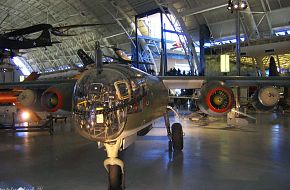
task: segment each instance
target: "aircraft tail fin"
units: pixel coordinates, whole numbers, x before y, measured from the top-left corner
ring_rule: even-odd
[[[24,79],[24,82],[33,81],[37,80],[39,77],[41,75],[36,72],[32,72],[28,77]]]
[[[36,44],[38,44],[38,46],[50,46],[52,45],[50,33],[48,29],[44,29],[41,34],[35,41]]]
[[[77,51],[77,54],[83,63],[85,65],[82,67],[86,68],[85,67],[94,63],[96,62],[89,56],[89,55],[84,52],[84,50],[80,49]]]

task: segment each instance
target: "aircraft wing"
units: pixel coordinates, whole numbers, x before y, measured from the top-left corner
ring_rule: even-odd
[[[198,89],[202,87],[204,83],[214,81],[219,81],[223,82],[228,86],[234,87],[259,86],[290,86],[290,77],[282,77],[278,76],[274,77],[260,77],[238,76],[222,76],[214,77],[194,76],[161,76],[163,77],[159,77],[163,82],[165,86],[169,89]]]
[[[38,88],[47,88],[56,84],[69,84],[74,83],[77,81],[73,79],[70,80],[42,80],[36,81],[22,82],[4,83],[0,84],[0,91],[11,89],[11,90],[15,88],[20,89]]]
[[[16,103],[20,103],[21,105],[34,111],[54,112],[59,110],[70,111],[72,110],[72,102],[74,87],[77,80],[39,80],[37,81],[31,81],[15,83],[4,83],[0,84],[0,100],[4,98],[5,99],[9,98],[10,102]]]
[[[230,76],[210,77],[188,76],[165,76],[160,78],[164,84],[167,89],[200,89],[198,97],[198,105],[201,111],[207,114],[217,116],[223,115],[229,112],[235,103],[239,108],[240,104],[239,101],[240,91],[237,90],[236,98],[231,87],[244,87],[257,86],[256,90],[252,93],[252,104],[255,109],[263,111],[268,111],[273,110],[275,106],[277,106],[281,98],[280,93],[277,87],[282,86],[290,86],[290,77],[260,77],[238,76]],[[287,92],[283,96],[284,101],[290,98],[289,94]]]

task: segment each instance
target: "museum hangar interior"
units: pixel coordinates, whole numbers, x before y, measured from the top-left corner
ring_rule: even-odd
[[[130,189],[134,190],[187,189],[290,189],[290,137],[289,133],[290,93],[290,0],[284,0],[120,0],[0,0],[0,181],[0,189]]]

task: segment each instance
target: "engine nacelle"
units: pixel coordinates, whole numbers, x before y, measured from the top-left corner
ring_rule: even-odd
[[[72,109],[72,97],[74,86],[73,84],[62,84],[55,85],[49,88],[42,93],[41,98],[41,105],[44,110],[48,112],[55,112],[59,110],[71,111]]]
[[[200,92],[200,95],[198,105],[201,111],[202,111],[207,114],[215,116],[219,116],[227,114],[230,111],[234,104],[234,96],[233,91],[222,82],[220,81],[211,81],[213,82],[206,83],[202,88]]]
[[[56,88],[55,87],[51,87],[48,89],[42,94],[41,99],[41,105],[45,110],[49,112],[53,112],[57,111],[57,110],[62,108],[63,102],[63,98],[60,91]]]
[[[23,91],[18,95],[17,100],[21,105],[27,108],[33,109],[37,111],[42,111],[42,108],[40,104],[40,98],[43,91],[37,90],[27,89]]]
[[[269,111],[273,109],[278,103],[280,99],[280,95],[278,90],[276,87],[270,86],[266,86],[268,87],[263,87],[257,90],[254,94],[252,98],[253,102],[252,104],[255,109],[261,111]]]

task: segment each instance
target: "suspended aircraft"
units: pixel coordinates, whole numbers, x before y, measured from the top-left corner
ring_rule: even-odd
[[[4,49],[4,48],[12,50],[19,49],[27,49],[39,47],[43,47],[52,46],[52,45],[58,43],[62,43],[59,41],[52,41],[51,38],[51,34],[55,35],[56,36],[73,36],[77,34],[68,33],[69,30],[74,28],[87,27],[97,26],[104,25],[113,24],[111,23],[105,23],[103,24],[88,24],[70,25],[64,26],[54,27],[50,24],[38,24],[31,26],[19,29],[13,29],[13,31],[5,33],[0,35],[0,49]],[[38,37],[25,37],[28,35],[34,34],[38,32],[42,32],[41,33]]]
[[[280,78],[274,77],[270,78],[232,77],[163,77],[153,76],[138,69],[133,67],[129,64],[103,64],[102,59],[102,54],[99,43],[97,41],[96,46],[95,66],[86,69],[76,77],[72,79],[62,80],[41,80],[27,81],[20,83],[12,83],[0,84],[0,92],[8,92],[17,89],[19,93],[16,98],[17,103],[26,108],[31,110],[52,113],[56,113],[60,111],[65,111],[72,112],[72,117],[74,121],[77,132],[84,137],[97,143],[99,147],[104,147],[107,154],[107,158],[104,162],[104,166],[108,173],[109,185],[109,189],[124,189],[124,175],[125,171],[123,161],[118,158],[119,151],[124,150],[133,143],[138,135],[141,136],[146,135],[152,128],[154,120],[160,117],[164,117],[165,124],[170,148],[177,152],[183,150],[183,130],[180,123],[174,123],[170,126],[168,114],[168,89],[200,89],[199,104],[200,109],[205,113],[216,116],[225,115],[231,110],[235,103],[235,98],[231,87],[242,86],[251,86],[255,85],[261,87],[257,92],[257,98],[253,100],[258,103],[257,108],[264,109],[272,108],[279,102],[280,96],[278,90],[272,85],[279,86],[285,86],[290,85],[289,77]],[[92,61],[82,52],[83,60],[92,63]]]
[[[70,29],[85,27],[91,27],[96,26],[114,24],[112,23],[104,23],[102,24],[86,24],[70,25],[64,26],[54,27],[50,24],[38,24],[31,26],[19,29],[11,29],[11,31],[6,33],[0,34],[0,60],[1,66],[0,70],[8,70],[10,71],[14,69],[11,64],[2,64],[4,59],[8,60],[7,62],[17,54],[19,53],[18,49],[28,49],[40,47],[44,47],[51,46],[57,43],[62,43],[59,41],[51,41],[51,34],[58,36],[73,36],[77,34],[69,33]],[[36,33],[40,33],[39,37],[35,37]]]
[[[113,50],[114,52],[116,57],[108,56],[109,55],[104,55],[104,57],[110,58],[117,61],[122,64],[129,64],[136,65],[137,68],[140,65],[138,64],[142,65],[147,66],[147,67],[151,65],[155,65],[154,64],[149,62],[137,61],[131,60],[127,54],[121,49],[116,47],[110,46],[112,47],[106,46],[103,47],[114,49]]]

